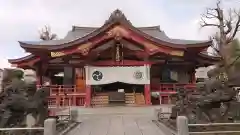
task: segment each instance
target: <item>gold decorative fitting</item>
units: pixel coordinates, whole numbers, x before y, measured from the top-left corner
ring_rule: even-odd
[[[90,49],[86,48],[81,51],[82,55],[87,55],[89,51],[89,50]]]
[[[172,55],[179,56],[183,56],[184,54],[184,52],[182,51],[173,51],[169,53]]]
[[[156,45],[146,42],[143,43],[145,47],[149,49],[151,51],[153,51],[159,49]]]
[[[113,37],[117,40],[120,40],[124,35],[124,37],[128,37],[129,35],[128,31],[120,26],[117,26],[107,32],[107,34],[109,37]]]
[[[118,41],[122,39],[122,36],[121,35],[117,35],[113,38]]]
[[[63,52],[51,52],[51,57],[57,57],[64,56],[66,54]]]
[[[90,48],[92,44],[93,43],[89,42],[84,44],[78,45],[80,46],[76,49],[81,50],[82,50]]]
[[[120,60],[120,53],[119,44],[117,44],[116,47],[116,61],[119,62]]]

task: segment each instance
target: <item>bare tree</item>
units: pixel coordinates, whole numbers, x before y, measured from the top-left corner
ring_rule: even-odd
[[[51,32],[51,27],[46,25],[45,26],[45,27],[41,29],[40,34],[40,39],[43,40],[52,40],[57,39],[57,35],[56,34]]]
[[[228,61],[230,58],[229,50],[231,46],[230,42],[231,43],[235,37],[237,33],[240,29],[240,10],[233,9],[229,9],[229,11],[228,12],[224,12],[220,5],[221,5],[221,1],[219,0],[216,5],[216,8],[207,8],[205,14],[202,14],[201,21],[201,27],[216,27],[219,31],[212,37],[213,41],[215,41],[212,47],[217,54],[221,56],[222,60],[222,62],[221,64],[225,67],[226,71],[229,64],[229,61]]]

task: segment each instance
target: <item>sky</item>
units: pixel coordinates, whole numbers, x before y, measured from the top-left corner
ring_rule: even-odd
[[[0,0],[0,45],[2,49],[0,49],[0,68],[11,66],[7,61],[7,59],[12,59],[21,57],[27,55],[17,42],[19,41],[34,41],[39,40],[39,30],[46,25],[51,26],[52,31],[57,34],[59,38],[64,37],[67,31],[71,30],[73,25],[82,26],[101,26],[114,10],[120,9],[131,22],[135,26],[148,26],[159,25],[160,27],[169,37],[174,38],[194,40],[205,40],[215,32],[215,30],[211,28],[200,28],[199,21],[202,13],[204,13],[207,7],[215,7],[216,0]],[[222,7],[226,10],[230,8],[240,8],[240,0],[223,0]]]

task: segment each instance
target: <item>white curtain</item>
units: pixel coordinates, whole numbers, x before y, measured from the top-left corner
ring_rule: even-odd
[[[89,85],[96,85],[107,84],[117,82],[121,82],[131,84],[150,84],[149,74],[150,71],[149,66],[143,66],[125,67],[100,67],[90,66],[86,66],[86,75],[87,73],[86,79],[86,83]]]

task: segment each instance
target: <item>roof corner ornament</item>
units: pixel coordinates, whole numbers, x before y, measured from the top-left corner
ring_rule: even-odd
[[[112,13],[111,14],[109,18],[106,22],[106,23],[111,22],[115,20],[119,21],[120,20],[125,20],[129,22],[131,24],[129,21],[129,19],[128,21],[126,17],[121,10],[117,9]]]
[[[112,15],[110,15],[118,18],[119,17],[125,16],[124,15],[121,10],[117,9],[112,13]]]
[[[111,14],[109,18],[109,20],[113,20],[123,18],[125,18],[125,16],[122,12],[121,10],[117,9],[112,13]]]

